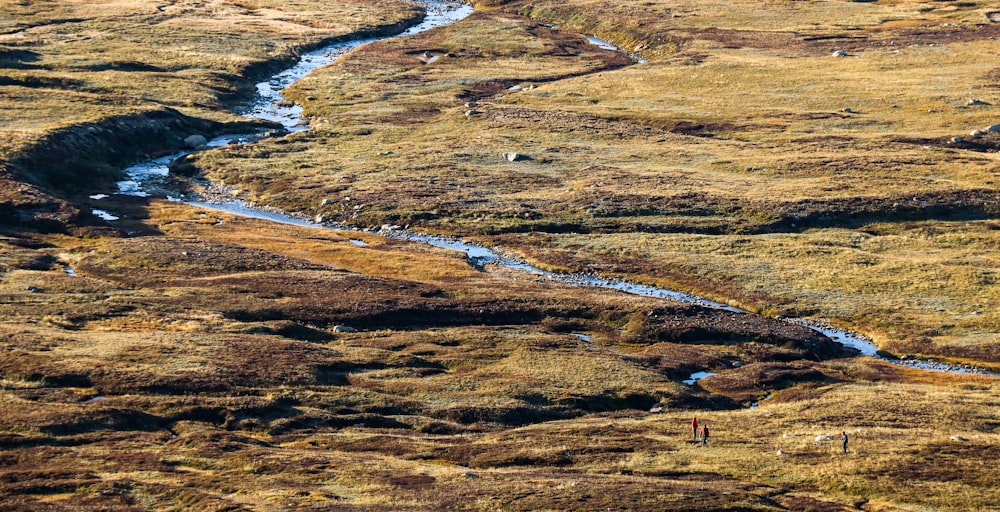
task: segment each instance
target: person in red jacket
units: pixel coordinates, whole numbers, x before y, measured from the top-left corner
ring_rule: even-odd
[[[701,438],[703,446],[707,446],[708,441],[709,437],[709,429],[706,423],[702,426],[701,433]]]
[[[692,439],[697,441],[698,439],[698,422],[695,416],[692,420],[691,424],[692,432]]]

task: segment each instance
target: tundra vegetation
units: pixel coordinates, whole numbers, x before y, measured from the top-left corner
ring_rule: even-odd
[[[363,228],[391,224],[478,240],[554,270],[594,272],[689,291],[765,314],[751,315],[598,289],[564,286],[509,270],[471,267],[463,254],[364,232],[282,225],[149,197],[89,197],[112,192],[121,167],[145,155],[173,153],[187,137],[268,127],[230,113],[261,79],[317,45],[356,34],[393,33],[420,18],[420,10],[404,1],[107,0],[100,2],[5,2],[0,10],[0,510],[871,510],[988,510],[1000,503],[1000,406],[997,377],[917,370],[850,353],[823,335],[775,316],[820,317],[871,335],[883,351],[1000,369],[998,135],[984,128],[1000,122],[1000,24],[988,1],[482,1],[469,19],[431,32],[362,46],[292,86],[286,95],[304,107],[312,129],[260,142],[199,152],[175,164],[177,188],[202,193],[206,177],[235,198]],[[692,416],[713,430],[706,448],[690,439]],[[580,34],[595,34],[645,59],[589,44]],[[714,373],[692,384],[683,382],[699,370]],[[91,210],[111,211],[118,219],[105,222]],[[841,454],[840,431],[852,439]]]

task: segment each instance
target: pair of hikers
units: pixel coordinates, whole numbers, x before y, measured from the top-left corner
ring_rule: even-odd
[[[700,437],[703,446],[707,446],[709,435],[709,430],[707,424],[703,424],[701,428]],[[692,428],[692,432],[693,440],[698,441],[699,439],[698,422],[696,417],[694,417],[691,424]]]

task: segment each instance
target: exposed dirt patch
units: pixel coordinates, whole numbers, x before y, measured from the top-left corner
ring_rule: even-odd
[[[6,165],[0,164],[0,226],[7,228],[31,229],[47,231],[64,231],[71,224],[79,221],[81,213],[79,208],[64,200],[51,195],[30,184],[16,178],[8,169]]]
[[[800,351],[799,358],[807,359],[836,357],[844,354],[839,344],[834,343],[820,333],[806,327],[759,316],[707,308],[687,307],[683,311],[668,307],[657,307],[642,317],[633,319],[628,325],[636,340],[654,340],[684,343],[729,344],[755,342],[775,345]]]
[[[182,286],[186,280],[231,274],[241,272],[262,272],[280,270],[333,270],[328,267],[276,254],[271,252],[234,245],[207,241],[170,239],[158,237],[143,237],[108,242],[103,251],[95,251],[78,263],[79,270],[93,276],[126,285],[154,286],[158,284],[175,283]],[[220,286],[228,283],[220,281]]]
[[[816,40],[791,32],[782,32],[709,28],[702,29],[691,29],[674,31],[673,35],[682,41],[701,40],[713,41],[720,44],[725,48],[738,48],[779,49],[796,49],[800,51],[813,46],[810,42]]]
[[[917,145],[981,152],[996,152],[1000,151],[1000,140],[981,138],[955,137],[945,137],[936,139],[898,139],[897,142]]]
[[[752,363],[707,377],[699,381],[699,385],[714,392],[723,394],[741,402],[751,402],[764,398],[767,393],[796,386],[828,384],[839,380],[806,363]]]
[[[614,120],[567,111],[537,110],[520,107],[503,107],[490,110],[491,119],[503,124],[529,123],[549,131],[585,134],[589,136],[604,136],[620,139],[627,139],[639,137],[660,137],[671,128],[682,132],[686,130],[695,133],[701,133],[705,126],[685,125],[681,123],[666,128],[650,127],[626,120]]]

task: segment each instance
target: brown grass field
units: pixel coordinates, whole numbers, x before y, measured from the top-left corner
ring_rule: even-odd
[[[322,43],[359,34],[394,33],[419,18],[419,9],[404,1],[111,0],[0,3],[0,511],[141,510],[642,510],[825,511],[1000,510],[1000,381],[992,376],[919,371],[847,352],[830,339],[776,316],[823,318],[870,335],[882,350],[1000,369],[998,134],[970,134],[1000,121],[1000,28],[989,2],[848,1],[481,1],[468,19],[427,33],[363,46],[290,87],[286,94],[305,107],[311,130],[253,144],[202,151],[177,166],[224,185],[238,198],[300,214],[369,228],[391,223],[495,245],[548,269],[598,273],[693,292],[765,314],[743,314],[592,288],[568,287],[500,268],[475,269],[459,253],[357,231],[291,226],[150,198],[88,196],[112,190],[124,164],[178,150],[185,137],[268,126],[230,113],[260,79]],[[588,43],[580,34],[595,34],[643,57],[644,63]],[[692,416],[713,430],[707,447],[690,439]],[[690,386],[683,381],[698,370],[714,373]],[[101,221],[94,208],[113,212],[120,220]],[[851,437],[842,454],[840,431]]]

